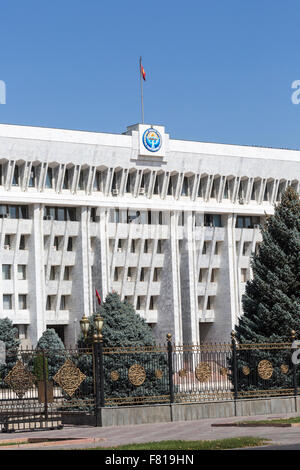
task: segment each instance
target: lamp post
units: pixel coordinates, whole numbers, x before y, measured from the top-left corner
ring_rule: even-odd
[[[93,350],[94,372],[95,398],[95,410],[96,426],[102,426],[102,419],[101,408],[104,407],[104,380],[103,357],[103,341],[102,330],[104,321],[102,317],[98,314],[95,315],[94,320],[95,331],[92,338]],[[90,326],[90,321],[84,314],[80,322],[80,326],[85,340],[87,340]]]

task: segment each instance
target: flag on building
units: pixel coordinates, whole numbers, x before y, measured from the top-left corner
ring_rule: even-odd
[[[97,289],[96,290],[96,295],[98,302],[99,305],[101,305],[101,298],[99,293]]]

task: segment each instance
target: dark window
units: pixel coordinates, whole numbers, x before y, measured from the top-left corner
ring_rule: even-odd
[[[221,219],[221,215],[217,214],[205,214],[204,217],[204,226],[218,227],[222,227]]]
[[[53,186],[53,172],[52,168],[48,168],[47,171],[45,185],[46,188],[52,188]]]
[[[259,225],[260,223],[260,217],[256,216],[237,216],[236,223],[236,228],[254,228],[255,225]]]

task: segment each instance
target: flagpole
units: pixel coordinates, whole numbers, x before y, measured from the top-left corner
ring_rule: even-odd
[[[144,123],[144,112],[143,95],[143,82],[141,69],[142,61],[142,57],[140,57],[139,68],[140,79],[141,91],[141,103],[142,119],[142,123]]]

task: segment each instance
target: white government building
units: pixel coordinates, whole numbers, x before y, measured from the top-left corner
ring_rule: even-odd
[[[152,328],[159,341],[164,342],[166,333],[170,332],[177,343],[229,342],[231,330],[242,313],[241,300],[246,281],[251,275],[250,256],[261,240],[259,225],[272,212],[287,184],[299,191],[300,151],[209,143],[171,139],[162,126],[138,124],[129,127],[123,135],[9,125],[0,125],[0,255],[2,280],[0,284],[0,318],[9,317],[17,328],[23,344],[34,346],[47,327],[55,328],[67,346],[73,345],[79,331],[82,314],[91,315],[96,305],[95,288],[99,291],[102,299],[113,290],[128,300]]]

